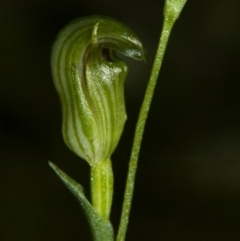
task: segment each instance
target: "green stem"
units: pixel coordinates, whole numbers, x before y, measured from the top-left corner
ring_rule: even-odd
[[[116,241],[124,241],[125,239],[131,206],[134,188],[135,178],[140,148],[145,125],[149,110],[152,99],[159,74],[165,51],[170,34],[170,33],[175,21],[178,17],[186,1],[182,0],[177,0],[177,4],[179,4],[176,9],[174,1],[168,0],[165,2],[164,13],[164,21],[159,43],[148,84],[147,88],[141,108],[139,116],[136,127],[134,139],[131,154],[126,185],[123,205],[120,223]]]
[[[108,220],[109,219],[112,201],[113,189],[113,177],[111,161],[112,160],[108,159],[106,160],[101,162],[91,167],[91,187],[92,205],[99,215],[106,220]]]

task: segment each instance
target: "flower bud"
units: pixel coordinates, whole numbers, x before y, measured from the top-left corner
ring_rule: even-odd
[[[116,56],[115,50],[124,54],[137,60],[145,60],[145,53],[140,42],[134,33],[128,28],[116,20],[107,17],[99,16],[93,16],[75,20],[65,27],[59,34],[53,47],[51,63],[54,82],[61,100],[63,117],[62,129],[65,142],[71,150],[84,159],[91,165],[94,165],[109,158],[117,145],[123,130],[126,118],[124,96],[124,82],[128,72],[128,68],[126,64]]]

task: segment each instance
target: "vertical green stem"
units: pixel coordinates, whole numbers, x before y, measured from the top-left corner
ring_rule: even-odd
[[[135,133],[131,155],[129,165],[127,180],[124,197],[124,199],[121,217],[120,224],[116,240],[119,241],[124,241],[128,225],[132,199],[133,195],[135,179],[136,172],[140,148],[145,125],[148,114],[154,91],[158,77],[164,55],[170,33],[175,21],[178,17],[186,1],[187,0],[166,0],[164,10],[164,21],[159,43],[155,58],[152,69],[149,81],[147,88],[142,105],[137,123]]]
[[[92,204],[94,208],[99,214],[102,217],[107,220],[109,219],[112,201],[113,189],[113,177],[111,161],[110,159],[107,159],[91,167],[91,186]]]
[[[133,195],[135,178],[138,161],[139,153],[140,148],[143,134],[145,125],[153,95],[162,61],[167,43],[169,37],[171,26],[165,22],[161,35],[160,42],[155,58],[149,82],[140,112],[136,128],[135,133],[131,155],[129,165],[127,180],[122,211],[120,224],[117,239],[117,241],[124,241],[128,223],[129,219],[129,214],[130,212],[132,199]]]

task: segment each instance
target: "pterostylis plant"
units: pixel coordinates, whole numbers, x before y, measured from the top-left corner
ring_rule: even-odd
[[[90,166],[91,200],[87,199],[83,191],[83,187],[52,163],[50,165],[68,188],[76,197],[85,213],[91,228],[94,241],[124,241],[125,239],[134,187],[134,183],[142,137],[146,120],[170,33],[187,0],[166,0],[164,8],[164,21],[159,43],[139,117],[137,122],[129,166],[120,224],[116,236],[109,218],[112,204],[113,186],[113,176],[111,161],[111,157],[120,139],[126,119],[124,95],[124,84],[128,71],[127,64],[116,56],[116,51],[137,60],[145,60],[145,50],[135,33],[121,22],[106,16],[92,16],[76,19],[62,29],[57,37],[53,47],[51,59],[52,71],[55,86],[61,100],[63,121],[62,126],[63,138],[68,147],[77,155],[88,162]]]

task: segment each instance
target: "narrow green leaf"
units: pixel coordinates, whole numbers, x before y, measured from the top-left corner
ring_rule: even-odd
[[[87,199],[84,194],[83,187],[78,183],[61,170],[54,164],[50,162],[48,163],[64,183],[66,186],[73,194],[77,199],[82,207],[85,214],[91,227],[91,229],[94,241],[113,241],[113,239],[114,235],[112,226],[110,222],[106,220],[105,220],[95,211],[90,203]]]

